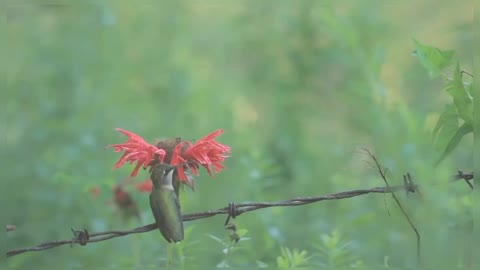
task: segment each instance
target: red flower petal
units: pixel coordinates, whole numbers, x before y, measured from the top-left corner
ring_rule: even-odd
[[[189,147],[182,153],[183,158],[189,161],[192,161],[205,167],[210,175],[213,176],[211,169],[211,165],[217,173],[224,169],[223,161],[229,156],[225,155],[225,154],[230,152],[230,147],[222,144],[214,140],[217,137],[223,133],[223,130],[218,130],[200,139],[196,142],[194,144],[188,143]],[[198,173],[198,166],[194,169],[191,170],[194,174]]]
[[[130,162],[130,164],[136,163],[135,167],[131,174],[132,178],[138,174],[139,169],[143,166],[144,169],[151,165],[152,160],[157,159],[158,162],[163,162],[166,152],[162,149],[157,148],[155,145],[148,144],[143,138],[136,134],[132,132],[118,128],[116,130],[126,135],[129,139],[125,143],[119,144],[113,144],[106,147],[113,147],[115,152],[126,151],[122,156],[117,162],[114,167],[119,168],[123,166],[126,162]]]
[[[177,165],[186,162],[186,161],[180,154],[181,149],[182,151],[182,143],[180,143],[176,145],[173,151],[170,164],[173,165]],[[184,166],[181,166],[176,169],[180,181],[184,182],[187,180],[187,176],[185,174],[185,170]]]

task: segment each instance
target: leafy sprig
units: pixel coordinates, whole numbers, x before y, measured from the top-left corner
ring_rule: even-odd
[[[415,40],[416,49],[413,55],[417,57],[424,68],[428,71],[430,76],[434,78],[442,74],[448,79],[443,89],[449,94],[452,99],[451,103],[446,105],[439,117],[433,131],[433,143],[442,153],[436,162],[436,166],[457,147],[460,142],[465,136],[473,131],[473,85],[470,81],[465,81],[462,75],[465,73],[473,77],[470,73],[461,70],[458,60],[454,60],[455,52],[452,50],[443,50],[430,46],[422,44]],[[452,78],[448,78],[442,71],[451,66],[455,65]]]

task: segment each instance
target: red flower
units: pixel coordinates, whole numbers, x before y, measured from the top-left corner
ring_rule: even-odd
[[[153,188],[153,184],[150,178],[148,178],[143,181],[135,184],[135,189],[136,187],[137,191],[144,192],[151,192]]]
[[[187,141],[175,140],[173,145],[166,143],[160,146],[151,145],[146,142],[139,136],[131,132],[117,128],[117,130],[129,137],[128,141],[122,144],[113,144],[106,147],[114,147],[116,152],[125,151],[123,155],[115,165],[115,169],[121,167],[128,161],[131,163],[137,163],[131,175],[132,177],[136,176],[140,167],[147,168],[159,163],[163,163],[166,155],[171,165],[180,165],[176,169],[180,181],[193,188],[193,177],[185,172],[186,169],[190,169],[193,175],[199,175],[198,169],[200,165],[206,168],[209,174],[213,177],[212,168],[218,173],[226,167],[222,164],[229,155],[225,155],[230,152],[231,148],[216,141],[215,138],[222,134],[224,130],[218,130],[204,137],[193,143]],[[136,189],[140,191],[151,191],[153,186],[152,181],[148,179],[136,185]],[[165,140],[168,142],[172,140]]]
[[[224,169],[223,161],[229,156],[224,154],[231,152],[229,147],[214,140],[217,137],[223,133],[223,130],[218,130],[200,139],[193,144],[186,141],[183,143],[189,146],[183,153],[179,153],[183,147],[183,144],[178,144],[175,148],[172,155],[171,165],[177,165],[188,161],[187,165],[177,168],[179,178],[182,182],[186,182],[190,179],[184,173],[185,168],[191,168],[193,175],[198,175],[198,168],[200,164],[207,169],[208,173],[212,176],[211,165],[217,173]]]
[[[137,163],[136,166],[131,174],[132,177],[135,177],[138,173],[139,169],[143,166],[144,169],[150,166],[151,162],[156,159],[158,162],[162,163],[166,154],[165,150],[158,148],[154,145],[149,144],[143,140],[143,138],[129,131],[118,128],[116,130],[124,134],[129,137],[128,141],[124,143],[120,144],[113,144],[106,147],[114,147],[116,152],[120,152],[124,150],[126,151],[123,155],[115,165],[114,168],[119,168],[129,161],[131,164],[135,162]]]

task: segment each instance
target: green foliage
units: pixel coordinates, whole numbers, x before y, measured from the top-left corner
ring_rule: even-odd
[[[314,247],[320,260],[320,264],[327,267],[331,268],[335,268],[340,267],[340,268],[351,267],[359,267],[363,265],[362,261],[352,254],[352,252],[348,249],[351,244],[351,241],[344,240],[339,230],[335,230],[330,234],[323,234],[321,237],[321,241],[319,244],[315,244]]]
[[[413,54],[413,55],[417,57],[422,65],[429,73],[432,78],[436,77],[440,75],[442,70],[452,64],[453,57],[455,53],[453,50],[443,50],[430,46],[424,45],[420,43],[416,40],[414,40],[415,45],[416,49]]]
[[[471,6],[459,2],[426,0],[413,9],[409,1],[389,5],[377,0],[357,1],[280,1],[274,0],[235,2],[153,1],[132,6],[131,1],[112,0],[102,1],[71,0],[66,4],[27,0],[18,5],[11,1],[1,5],[5,21],[0,25],[3,41],[0,46],[6,57],[0,66],[5,79],[2,89],[2,171],[5,184],[3,216],[7,223],[16,225],[18,230],[6,233],[7,249],[31,246],[51,240],[72,238],[70,227],[87,229],[91,232],[129,229],[154,222],[148,203],[148,194],[137,192],[132,184],[125,186],[140,210],[141,219],[124,220],[112,200],[112,188],[126,178],[133,168],[111,169],[120,155],[103,147],[126,139],[113,129],[120,127],[138,133],[151,143],[157,138],[180,136],[187,139],[197,139],[219,128],[226,130],[218,140],[232,147],[232,155],[226,162],[227,169],[211,178],[203,169],[196,181],[195,191],[181,190],[182,212],[186,214],[224,207],[230,202],[274,201],[385,185],[358,148],[367,146],[388,169],[389,184],[402,184],[402,174],[410,171],[425,197],[398,195],[422,233],[425,268],[454,268],[459,262],[468,263],[460,252],[469,238],[455,236],[463,223],[468,224],[470,203],[462,203],[471,190],[464,183],[446,184],[457,169],[473,168],[473,160],[468,154],[472,147],[470,96],[474,87],[461,69],[470,70],[471,51],[478,46],[471,35],[470,17]],[[414,237],[411,230],[388,196],[372,194],[344,200],[325,201],[307,206],[269,208],[242,214],[235,219],[241,241],[233,243],[234,236],[223,227],[224,217],[214,217],[185,223],[185,241],[169,247],[157,230],[74,247],[62,247],[7,258],[8,267],[27,269],[197,267],[275,267],[279,256],[282,265],[364,267],[373,268],[383,265],[386,257],[391,268],[415,267]],[[427,75],[450,74],[445,91],[430,81]],[[452,50],[440,50],[417,42],[413,47],[409,37],[420,36],[429,42]],[[133,183],[143,181],[149,174],[142,170]],[[439,155],[434,145],[447,157],[435,168]],[[100,187],[99,197],[91,196],[93,187]],[[418,60],[407,56],[416,48]],[[423,74],[416,60],[428,69]],[[390,216],[385,212],[385,199],[389,208]]]
[[[309,260],[310,262],[311,257],[308,256],[308,252],[304,250],[300,251],[294,248],[292,252],[288,247],[281,247],[281,255],[277,257],[276,262],[277,260],[277,267],[280,268],[291,268],[304,267],[309,265]]]
[[[435,146],[443,152],[435,164],[438,164],[457,147],[463,137],[473,131],[473,109],[472,82],[464,82],[462,76],[462,72],[457,61],[453,74],[453,78],[447,82],[444,89],[453,98],[453,103],[446,106],[439,118],[433,131],[433,135]],[[431,77],[435,77],[440,74],[440,71],[453,64],[454,50],[442,50],[434,47],[423,45],[415,40],[417,49],[415,54],[424,67],[429,71]]]
[[[244,229],[239,229],[229,233],[228,237],[224,239],[217,237],[211,234],[207,234],[208,237],[213,240],[220,244],[222,247],[221,254],[222,252],[223,256],[222,260],[216,264],[217,268],[228,268],[234,266],[239,266],[238,258],[236,259],[237,254],[245,248],[242,242],[250,240],[250,238],[244,236],[247,234],[248,230]]]
[[[200,243],[196,240],[192,240],[192,235],[194,232],[194,226],[190,226],[185,228],[184,235],[184,241],[174,244],[170,244],[168,247],[168,251],[166,255],[165,264],[166,267],[173,266],[179,266],[183,267],[187,265],[194,264],[195,262],[195,251]]]
[[[455,69],[453,75],[453,79],[446,84],[445,89],[450,95],[453,99],[453,102],[461,120],[463,120],[466,124],[471,126],[473,121],[473,99],[471,93],[471,83],[464,83],[462,79],[461,71],[460,70],[458,62]]]

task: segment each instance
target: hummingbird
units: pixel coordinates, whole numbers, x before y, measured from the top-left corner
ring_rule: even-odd
[[[153,184],[153,188],[150,197],[150,206],[158,227],[164,238],[169,242],[180,242],[184,237],[184,231],[180,205],[177,193],[179,188],[175,189],[172,183],[174,178],[175,169],[169,168],[166,169],[164,166],[158,165],[153,168],[151,175],[151,179]]]

